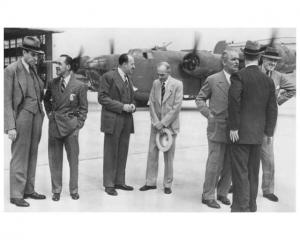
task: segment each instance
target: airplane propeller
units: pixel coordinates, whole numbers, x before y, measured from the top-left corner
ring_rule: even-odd
[[[110,39],[109,42],[110,49],[110,53],[111,55],[115,53],[114,52],[115,47],[113,46],[115,46],[114,41],[114,39]]]
[[[193,71],[198,67],[200,66],[200,59],[197,53],[198,49],[198,47],[200,40],[200,36],[196,31],[194,41],[194,46],[191,52],[187,54],[184,56],[182,65],[184,70],[186,70],[189,72]]]
[[[261,46],[261,50],[264,51],[265,51],[267,47],[274,47],[274,44],[275,40],[277,37],[278,30],[276,29],[272,29],[272,33],[269,43],[266,44]]]
[[[194,45],[194,47],[192,53],[196,55],[200,40],[200,34],[197,32],[195,32]]]
[[[84,50],[82,46],[81,45],[78,56],[74,58],[73,59],[72,64],[72,68],[74,72],[77,72],[78,68],[79,70],[81,66],[81,59],[84,52]]]

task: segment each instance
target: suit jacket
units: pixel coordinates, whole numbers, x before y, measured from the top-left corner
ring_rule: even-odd
[[[106,73],[101,77],[98,95],[98,102],[102,105],[101,120],[101,132],[112,134],[115,128],[116,120],[117,115],[128,114],[129,118],[131,122],[131,133],[134,133],[134,129],[133,118],[131,113],[124,113],[123,110],[122,94],[125,94],[125,89],[124,82],[117,69],[116,70],[110,71]],[[130,95],[131,103],[134,103],[134,92],[132,82],[130,78],[127,80],[129,81]]]
[[[236,73],[231,75],[231,85],[229,89],[229,100],[228,104],[229,116],[229,126],[230,130],[239,130],[239,141],[236,143],[245,144],[261,144],[263,139],[264,134],[268,136],[273,136],[275,126],[277,119],[277,106],[275,92],[275,87],[272,79],[263,74],[257,66],[252,65],[245,68]]]
[[[223,70],[219,72],[208,77],[196,98],[196,104],[202,115],[208,119],[207,134],[208,139],[212,141],[227,143],[228,139],[227,131],[228,106],[228,91],[230,86],[226,78]],[[206,101],[209,100],[209,107],[207,106]]]
[[[272,71],[270,76],[272,79],[275,85],[275,92],[276,96],[278,105],[280,105],[282,104],[294,96],[295,96],[296,92],[296,84],[291,81],[283,74],[277,71]],[[265,74],[265,71],[263,67],[262,66],[262,70]]]
[[[27,71],[23,65],[21,60],[19,60],[11,64],[4,70],[4,129],[5,133],[12,129],[16,129],[16,119],[18,114],[22,109],[22,104],[27,91],[27,81],[28,81],[26,77],[27,75],[25,71]],[[41,90],[40,95],[41,102],[43,98],[43,93],[44,85],[43,81],[39,78],[37,74],[36,74],[38,81],[39,86]]]
[[[149,107],[151,122],[153,126],[160,121],[165,127],[170,129],[176,135],[179,131],[180,126],[179,121],[179,111],[180,113],[183,97],[183,86],[182,82],[169,76],[167,83],[165,87],[165,92],[164,97],[162,102],[161,99],[161,83],[159,79],[156,79],[153,84],[150,94],[149,101]]]
[[[87,88],[85,84],[78,80],[76,78],[75,74],[71,73],[70,79],[63,93],[61,91],[61,78],[57,78],[50,82],[49,82],[47,90],[45,95],[44,102],[45,107],[49,120],[49,135],[53,137],[63,137],[68,135],[74,131],[83,127],[85,120],[87,116],[88,109],[87,92]]]

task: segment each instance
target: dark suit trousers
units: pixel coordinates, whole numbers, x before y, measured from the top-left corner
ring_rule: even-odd
[[[231,212],[249,212],[247,211],[255,212],[257,208],[256,203],[258,188],[259,171],[260,163],[261,145],[247,144],[230,144],[229,148],[232,167],[232,173],[233,195],[233,202],[231,208]]]
[[[63,157],[63,146],[64,146],[67,154],[67,158],[69,163],[70,171],[69,190],[71,194],[78,192],[78,168],[79,162],[78,158],[79,154],[79,150],[78,135],[75,136],[72,132],[71,134],[67,136],[62,138],[58,138],[49,136],[48,147],[48,153],[50,170],[51,174],[52,192],[55,193],[61,193],[62,189],[62,179]]]
[[[104,187],[113,187],[117,184],[125,184],[125,171],[127,159],[130,136],[130,133],[132,128],[131,123],[132,125],[129,114],[123,113],[117,116],[114,131],[112,134],[105,133],[104,142],[104,150],[103,173],[103,183]]]
[[[17,136],[16,140],[12,143],[11,147],[12,157],[10,164],[10,198],[23,198],[24,193],[29,194],[34,193],[35,178],[37,159],[38,151],[38,147],[41,137],[43,119],[44,115],[38,111],[35,115],[25,110],[21,110],[17,117],[16,122],[16,126]]]

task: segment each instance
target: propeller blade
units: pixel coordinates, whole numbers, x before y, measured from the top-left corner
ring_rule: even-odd
[[[81,66],[81,58],[83,54],[84,50],[82,46],[81,45],[79,53],[77,57],[73,58],[72,64],[72,68],[74,72],[78,72],[77,71]]]
[[[192,53],[195,54],[197,53],[197,51],[199,44],[200,40],[200,36],[199,32],[195,32],[194,43],[194,45]]]
[[[110,53],[111,55],[114,54],[114,47],[115,43],[114,45],[114,39],[110,39],[109,41],[110,49]]]
[[[198,55],[197,56],[197,52],[200,40],[200,35],[197,31],[196,33],[195,31],[194,44],[192,51],[186,54],[183,59],[182,66],[185,71],[189,74],[197,69],[200,65],[200,59]]]
[[[267,47],[274,47],[274,43],[276,38],[277,38],[278,30],[276,29],[272,29],[272,33],[269,43],[266,44],[261,46],[261,50],[264,51],[265,51]]]
[[[274,42],[277,37],[278,31],[277,29],[272,29],[272,36],[268,45],[270,47],[274,47]]]

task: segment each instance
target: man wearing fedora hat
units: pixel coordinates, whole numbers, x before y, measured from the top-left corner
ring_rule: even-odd
[[[44,84],[42,80],[38,77],[36,66],[38,55],[43,53],[40,48],[40,40],[36,37],[28,36],[24,38],[22,46],[22,58],[16,62],[12,63],[4,70],[4,129],[12,143],[11,148],[10,177],[10,202],[21,207],[28,207],[29,203],[24,200],[24,198],[39,199],[45,199],[45,196],[35,192],[35,178],[38,150],[38,146],[40,141],[44,114],[42,104]]]
[[[203,187],[202,202],[212,208],[220,208],[220,206],[215,200],[215,191],[217,187],[217,199],[226,205],[230,205],[230,201],[227,197],[231,181],[230,162],[227,156],[226,151],[228,140],[227,132],[228,104],[228,91],[231,83],[230,78],[231,74],[238,71],[239,67],[239,55],[236,50],[229,48],[223,52],[222,56],[223,70],[215,74],[208,77],[200,91],[196,99],[196,104],[202,115],[208,119],[207,133],[208,143],[208,157],[206,165],[205,178]],[[207,106],[207,100],[209,100],[209,106]]]
[[[260,160],[261,146],[265,134],[267,137],[267,142],[270,143],[273,135],[277,119],[277,107],[274,84],[272,80],[260,71],[258,65],[258,61],[261,51],[260,45],[257,42],[247,41],[244,51],[245,61],[245,68],[231,75],[231,85],[229,89],[228,106],[228,114],[229,112],[228,122],[230,131],[229,135],[231,142],[229,146],[229,154],[231,159],[232,171],[233,195],[233,202],[231,208],[231,212],[242,212],[249,211],[253,212],[257,211],[256,199],[257,197]]]
[[[164,179],[163,183],[164,187],[164,194],[172,194],[171,186],[173,181],[173,162],[174,158],[176,137],[179,131],[179,115],[181,108],[183,96],[183,86],[182,82],[171,77],[170,74],[171,69],[169,64],[166,62],[160,62],[157,67],[158,78],[153,83],[149,99],[149,108],[151,120],[151,127],[146,174],[146,184],[140,188],[140,191],[145,191],[157,188],[156,184],[158,171],[159,149],[161,149],[164,153],[164,160],[165,164]],[[167,138],[163,137],[167,133]],[[163,141],[170,141],[165,143]]]
[[[262,62],[261,71],[271,78],[275,85],[275,93],[277,100],[278,105],[282,104],[291,98],[296,95],[296,85],[283,74],[275,70],[276,66],[278,62],[281,58],[277,49],[273,47],[267,47],[266,50],[262,56]],[[263,197],[276,202],[278,201],[278,197],[274,193],[274,174],[275,170],[274,163],[274,154],[273,145],[274,137],[271,143],[267,145],[267,138],[268,137],[264,136],[261,152],[261,160],[263,173],[262,178],[262,185]]]

